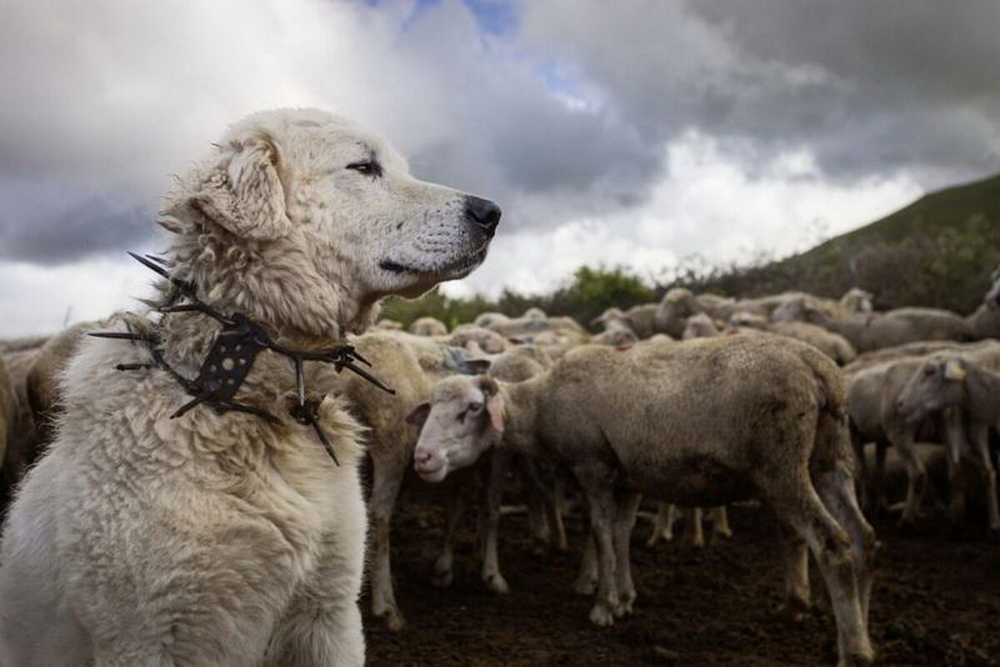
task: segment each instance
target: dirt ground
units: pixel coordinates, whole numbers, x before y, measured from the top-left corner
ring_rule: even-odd
[[[730,520],[736,537],[702,551],[673,542],[651,550],[643,545],[651,526],[641,519],[633,536],[633,571],[639,595],[636,613],[608,630],[593,629],[586,620],[591,600],[571,593],[581,538],[580,519],[569,520],[572,554],[541,557],[531,553],[524,515],[505,516],[501,524],[500,564],[513,590],[503,598],[486,590],[479,577],[478,549],[471,517],[460,534],[455,557],[455,581],[448,590],[433,588],[429,578],[442,532],[444,512],[430,504],[404,510],[395,525],[393,558],[398,600],[410,625],[396,635],[366,612],[369,665],[628,665],[635,664],[784,666],[836,664],[833,616],[816,609],[800,623],[792,623],[776,611],[781,600],[782,574],[773,522],[765,510],[748,505],[731,508]],[[871,633],[882,665],[1000,666],[1000,545],[976,527],[955,535],[946,521],[931,517],[914,531],[900,532],[889,519],[874,523],[883,547],[871,611]],[[814,597],[821,586],[812,567]]]

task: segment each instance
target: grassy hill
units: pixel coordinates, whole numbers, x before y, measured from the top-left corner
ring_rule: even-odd
[[[670,283],[648,288],[639,278],[620,268],[580,268],[569,283],[547,295],[523,295],[505,291],[498,299],[450,299],[435,291],[416,301],[390,298],[382,314],[408,324],[418,316],[432,315],[452,326],[472,319],[480,312],[492,310],[518,316],[531,306],[539,306],[552,315],[569,315],[585,323],[612,304],[622,308],[658,299],[669,287],[680,286],[734,296],[756,296],[790,290],[802,290],[836,298],[852,287],[860,287],[875,294],[877,309],[916,305],[946,308],[962,313],[972,312],[981,302],[994,267],[1000,264],[1000,174],[988,179],[928,194],[901,210],[861,228],[829,240],[803,253],[781,260],[742,266],[686,269]]]
[[[855,286],[874,292],[879,308],[920,305],[948,308],[966,313],[978,306],[987,287],[991,271],[1000,261],[1000,174],[987,179],[931,193],[893,214],[853,231],[831,239],[804,253],[758,266],[718,271],[685,282],[698,288],[740,295],[758,295],[790,289],[801,289],[829,296],[836,296]]]

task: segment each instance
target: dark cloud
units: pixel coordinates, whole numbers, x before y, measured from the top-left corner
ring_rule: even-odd
[[[668,140],[691,128],[725,141],[750,141],[758,154],[802,147],[813,151],[827,176],[851,179],[907,169],[931,187],[1000,169],[1000,60],[996,26],[1000,25],[1000,3],[984,1],[961,3],[851,0],[833,3],[810,0],[723,0],[716,2],[665,3],[637,0],[628,13],[601,2],[578,2],[569,13],[553,2],[528,4],[527,30],[533,44],[598,84],[613,105],[651,140]]]
[[[9,188],[0,188],[6,203],[0,222],[0,259],[24,261],[46,264],[60,264],[110,252],[121,252],[123,248],[138,247],[154,237],[153,212],[150,207],[121,192],[85,193],[68,186],[47,184],[27,186],[26,191],[15,193]]]

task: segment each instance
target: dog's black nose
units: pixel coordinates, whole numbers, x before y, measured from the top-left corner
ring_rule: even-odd
[[[465,216],[468,221],[486,233],[489,238],[493,236],[502,214],[501,209],[493,201],[470,195],[466,196],[465,209]]]

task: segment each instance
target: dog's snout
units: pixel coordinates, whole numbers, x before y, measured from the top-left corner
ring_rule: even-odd
[[[470,195],[466,197],[465,208],[465,215],[467,220],[478,228],[485,232],[488,236],[492,237],[500,220],[502,212],[498,205],[489,200]]]

